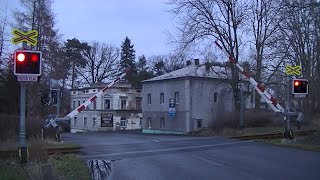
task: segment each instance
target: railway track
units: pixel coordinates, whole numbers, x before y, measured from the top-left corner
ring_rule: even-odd
[[[48,155],[57,154],[62,154],[79,153],[81,151],[81,147],[72,147],[70,148],[50,148],[44,149],[44,152],[48,154]],[[13,157],[18,156],[18,152],[17,150],[13,150],[1,151],[0,149],[0,158]]]
[[[261,134],[253,135],[237,136],[233,136],[230,138],[233,138],[241,140],[247,140],[264,139],[274,139],[283,138],[283,134],[282,132],[280,133],[275,133]],[[317,131],[318,130],[307,130],[303,131],[298,131],[294,132],[295,136],[304,136],[309,135]]]

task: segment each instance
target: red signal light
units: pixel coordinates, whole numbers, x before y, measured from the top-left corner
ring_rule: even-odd
[[[295,81],[294,84],[294,86],[299,86],[300,85],[300,81]]]
[[[18,61],[23,62],[25,59],[25,54],[21,53],[20,52],[17,56]]]
[[[32,62],[37,62],[38,60],[39,59],[37,54],[32,54],[31,57]]]

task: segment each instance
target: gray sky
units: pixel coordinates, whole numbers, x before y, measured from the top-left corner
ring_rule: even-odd
[[[165,33],[166,30],[172,31],[174,28],[174,17],[166,11],[170,8],[166,3],[165,5],[166,0],[81,0],[55,0],[53,6],[53,10],[56,15],[55,19],[57,24],[55,27],[59,29],[60,34],[63,34],[63,39],[74,38],[74,37],[84,41],[92,41],[94,40],[115,45],[120,47],[126,35],[131,39],[136,51],[137,56],[144,54],[148,57],[154,55],[166,54],[170,53],[172,49],[168,43],[168,39]],[[7,1],[9,13],[20,5],[18,0],[0,0],[0,9],[3,9]]]

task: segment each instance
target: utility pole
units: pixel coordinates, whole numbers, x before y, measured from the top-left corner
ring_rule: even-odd
[[[27,162],[27,158],[28,152],[26,145],[26,141],[25,122],[25,114],[26,96],[26,82],[22,82],[24,81],[20,82],[21,87],[20,90],[20,115],[19,134],[19,155],[21,162],[25,163]],[[27,49],[27,43],[25,42],[23,42],[22,47],[23,50]]]
[[[287,76],[287,109],[288,115],[286,117],[286,121],[287,123],[286,130],[290,131],[289,130],[291,129],[290,122],[291,119],[289,114],[291,107],[290,109],[291,105],[290,106],[291,102],[291,97],[290,99],[291,93],[291,87],[290,89],[291,85],[290,87],[291,83],[291,76]]]

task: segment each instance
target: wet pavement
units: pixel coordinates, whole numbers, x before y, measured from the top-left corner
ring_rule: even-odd
[[[168,180],[187,179],[259,179],[263,180],[266,179],[320,179],[320,153],[311,152],[293,149],[289,149],[253,141],[241,141],[220,137],[203,137],[181,136],[157,135],[131,134],[93,133],[86,134],[64,134],[63,137],[65,141],[79,144],[83,146],[82,152],[79,156],[87,162],[88,166],[96,173],[100,172],[105,176],[101,179],[135,179],[139,180],[162,179]]]

